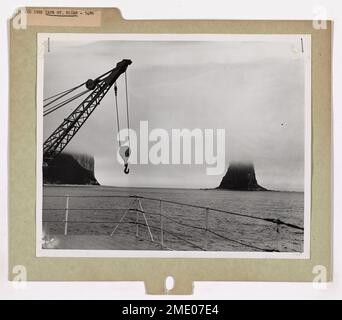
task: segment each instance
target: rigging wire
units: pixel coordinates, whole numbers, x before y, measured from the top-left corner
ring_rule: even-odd
[[[88,89],[86,90],[76,94],[75,95],[68,98],[52,106],[45,110],[44,109],[44,113],[51,111],[49,110],[57,109],[62,106],[63,106],[68,103],[78,98],[91,90]]]
[[[52,99],[55,98],[57,98],[43,106],[46,107],[56,101],[68,94],[72,92],[86,84],[86,82],[84,82],[74,87],[63,91],[59,93],[53,95],[47,98],[43,99],[43,101],[47,101]],[[115,68],[112,69],[94,79],[95,80],[100,80],[105,76],[111,73]]]
[[[56,105],[51,107],[47,110],[44,111],[44,116],[49,114],[55,111],[64,106],[70,102],[75,100],[82,96],[90,91],[91,90],[86,90],[82,92],[61,102]]]
[[[95,80],[101,80],[101,78],[109,74],[115,69],[117,69],[115,68],[117,67],[113,68],[105,73],[101,75],[94,79]]]
[[[54,100],[43,106],[45,107],[52,103],[53,102],[58,100],[62,97],[74,91],[79,88],[85,84],[85,82],[81,84],[72,88],[61,92],[47,98],[43,99],[43,101],[46,101],[56,97],[59,97]]]
[[[80,93],[63,101],[54,106],[53,106],[46,110],[45,111],[43,115],[44,116],[48,115],[64,106],[70,102],[73,101],[82,96],[90,91],[89,89],[88,89]]]

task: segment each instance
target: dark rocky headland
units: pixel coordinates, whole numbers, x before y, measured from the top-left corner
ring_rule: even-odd
[[[49,162],[48,166],[43,166],[43,184],[63,184],[86,185],[99,185],[99,184],[95,177],[94,172],[94,168],[95,162],[93,157],[88,155],[83,154],[71,153],[61,153],[53,160]]]
[[[246,191],[268,191],[267,189],[259,185],[256,179],[255,171],[253,163],[231,162],[226,173],[217,189],[235,190]]]

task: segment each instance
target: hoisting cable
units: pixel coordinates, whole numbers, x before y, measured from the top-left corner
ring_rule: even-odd
[[[117,125],[119,146],[121,149],[121,142],[120,131],[119,114],[118,106],[117,93],[117,85],[115,81],[114,86],[115,101],[116,113]]]
[[[115,81],[114,85],[115,101],[116,114],[117,124],[118,133],[119,149],[119,153],[121,156],[124,162],[124,173],[127,174],[129,173],[128,164],[128,160],[130,153],[130,147],[122,146],[121,142],[120,131],[119,109],[118,103],[117,92],[117,85]],[[126,105],[126,116],[128,117],[128,110]],[[128,101],[126,96],[126,102]],[[127,88],[126,90],[126,94],[127,94]],[[128,122],[130,120],[127,118]],[[129,141],[129,146],[130,144],[130,139]],[[128,127],[129,129],[129,125],[128,123]],[[129,136],[128,134],[128,138],[129,140]]]
[[[129,113],[128,94],[127,77],[127,73],[125,70],[125,85],[126,103],[126,117],[127,121],[128,137],[128,147],[125,152],[125,157],[128,159],[130,155],[131,152],[130,147],[130,130],[129,117]],[[124,173],[127,174],[129,173],[128,164],[128,162],[125,163]]]
[[[50,107],[49,109],[45,110],[43,116],[44,116],[48,115],[64,106],[72,101],[73,101],[82,96],[90,91],[89,89],[86,90],[76,95],[67,99],[67,100],[62,101],[56,105]]]
[[[125,71],[125,85],[126,101],[126,115],[127,121],[128,137],[129,152],[130,154],[130,131],[129,114],[129,108],[128,97],[128,93],[127,76],[127,71]]]

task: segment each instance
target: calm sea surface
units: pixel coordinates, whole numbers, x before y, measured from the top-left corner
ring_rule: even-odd
[[[73,222],[68,225],[68,234],[81,235],[109,235],[128,207],[143,209],[155,240],[160,241],[160,229],[161,224],[159,212],[163,213],[164,245],[175,250],[197,250],[207,244],[207,250],[224,251],[257,251],[274,249],[285,252],[301,252],[303,248],[303,231],[285,226],[280,226],[278,230],[275,224],[260,220],[209,210],[208,219],[208,228],[214,232],[208,233],[208,241],[204,229],[206,225],[206,210],[204,209],[163,202],[161,208],[159,199],[168,200],[248,215],[254,217],[278,219],[297,226],[303,227],[304,213],[304,193],[292,192],[261,192],[179,189],[127,188],[96,186],[44,186],[43,215],[44,229],[50,234],[63,234],[64,230],[63,220],[65,216],[66,195],[70,195],[69,208],[69,220]],[[116,232],[123,234],[135,234],[137,213],[129,210]],[[145,226],[139,225],[139,236],[148,239],[149,235]],[[139,203],[131,197],[122,197],[135,195],[157,200],[141,199]],[[145,224],[144,217],[140,214],[138,223]]]

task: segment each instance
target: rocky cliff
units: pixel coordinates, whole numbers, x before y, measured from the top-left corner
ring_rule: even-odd
[[[43,184],[65,184],[88,185],[99,185],[99,184],[95,177],[94,172],[94,158],[88,155],[83,154],[69,153],[62,153],[59,155],[45,167],[43,167]]]
[[[76,153],[73,152],[71,155],[82,167],[94,173],[95,162],[93,157],[86,154]]]
[[[266,191],[268,190],[259,185],[256,179],[255,171],[253,163],[246,163],[232,162],[229,166],[226,174],[223,178],[218,188],[219,189],[237,190],[246,191]]]

